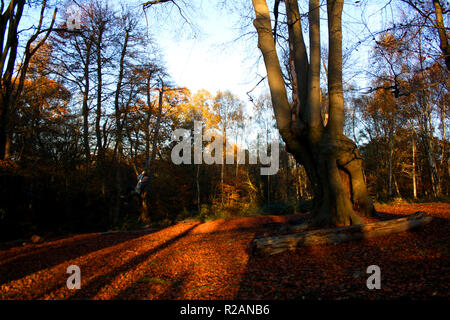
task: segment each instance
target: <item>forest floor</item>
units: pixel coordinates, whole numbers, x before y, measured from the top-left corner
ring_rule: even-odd
[[[351,298],[374,299],[411,299],[450,298],[450,203],[424,203],[417,204],[381,205],[376,208],[382,213],[400,216],[422,211],[434,217],[432,221],[419,229],[387,236],[339,244],[309,247],[262,258],[251,253],[251,243],[254,238],[276,233],[279,226],[288,223],[298,222],[306,217],[301,215],[281,216],[265,216],[211,221],[203,223],[196,221],[184,222],[159,230],[144,230],[136,232],[82,234],[37,244],[28,244],[17,247],[0,247],[0,299],[346,299]],[[365,284],[369,276],[365,270],[371,265],[378,265],[381,270],[381,290],[369,290]],[[66,271],[69,265],[78,265],[81,271],[81,290],[70,290],[65,286],[69,275]]]

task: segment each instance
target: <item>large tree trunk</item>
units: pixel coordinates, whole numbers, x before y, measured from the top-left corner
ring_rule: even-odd
[[[368,195],[362,172],[362,161],[354,142],[342,134],[344,122],[344,105],[342,83],[342,43],[341,20],[343,1],[328,1],[327,9],[328,13],[329,39],[328,80],[330,112],[326,127],[322,121],[320,110],[320,39],[319,0],[311,0],[309,4],[310,62],[307,57],[299,17],[297,0],[286,0],[289,37],[291,52],[291,77],[295,83],[296,106],[292,107],[289,102],[272,32],[269,11],[265,0],[253,0],[256,17],[254,23],[258,36],[258,44],[264,59],[277,126],[289,152],[304,166],[313,189],[315,202],[312,214],[313,223],[317,225],[348,225],[361,223],[362,219],[354,210],[364,217],[375,213],[372,201]]]

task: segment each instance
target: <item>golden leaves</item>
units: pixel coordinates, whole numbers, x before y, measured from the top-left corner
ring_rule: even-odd
[[[377,208],[380,212],[398,215],[406,215],[419,210],[426,211],[435,217],[432,223],[414,233],[408,232],[367,240],[342,244],[304,248],[270,257],[259,257],[252,254],[249,246],[254,238],[266,233],[277,234],[276,224],[285,224],[305,216],[266,216],[209,221],[205,223],[193,222],[181,223],[154,232],[98,234],[74,236],[34,246],[0,249],[0,299],[252,299],[342,299],[355,298],[374,299],[378,298],[389,299],[401,296],[429,299],[430,295],[448,297],[445,268],[449,252],[448,242],[450,234],[448,219],[450,215],[450,205],[446,203],[414,204],[382,205]],[[376,293],[366,289],[365,268],[375,262],[382,270],[384,287]],[[66,275],[64,271],[67,264],[79,265],[83,274],[81,290],[74,292],[65,287]]]

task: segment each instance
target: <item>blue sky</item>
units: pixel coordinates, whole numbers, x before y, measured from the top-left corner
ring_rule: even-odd
[[[195,34],[188,25],[182,23],[182,18],[177,8],[169,4],[160,4],[146,10],[149,34],[156,40],[169,73],[176,85],[188,87],[193,92],[203,88],[214,94],[217,90],[229,90],[245,101],[249,101],[246,93],[253,88],[262,76],[266,74],[263,63],[255,64],[260,56],[255,37],[246,42],[232,42],[241,35],[242,31],[236,29],[241,13],[231,13],[230,3],[239,3],[228,1],[228,9],[218,8],[220,1],[192,0],[179,0],[181,5],[183,12],[195,25]],[[361,8],[352,1],[347,1],[344,10],[344,45],[350,47],[366,34],[361,24]],[[365,73],[360,71],[366,69],[369,58],[370,43],[358,47],[358,51],[353,51],[353,58],[348,70],[360,70],[359,74],[352,74],[356,83],[361,86],[365,86]],[[385,22],[378,11],[386,1],[382,0],[366,1],[366,19],[372,30],[379,30]],[[322,20],[322,43],[326,45],[326,19]],[[39,16],[37,10],[30,16],[24,18],[24,26],[30,20]],[[145,1],[137,0],[129,0],[128,2],[139,7]],[[306,11],[307,1],[300,3],[301,10]],[[266,90],[265,86],[261,85],[253,94]],[[60,15],[65,8],[59,8]],[[309,37],[305,34],[306,43]],[[324,9],[322,13],[325,18]]]
[[[172,5],[160,4],[146,10],[147,18],[144,22],[151,38],[155,41],[160,50],[160,54],[174,85],[188,87],[193,93],[200,89],[206,89],[214,95],[218,90],[229,90],[236,95],[246,104],[248,114],[252,113],[252,105],[246,93],[252,90],[266,72],[257,43],[256,35],[237,42],[233,41],[245,32],[254,32],[253,26],[244,31],[237,29],[243,12],[230,7],[230,4],[247,3],[252,17],[251,0],[228,0],[226,9],[218,7],[219,0],[214,1],[200,0],[177,0],[188,4],[183,7],[183,14],[195,25],[194,29],[184,23],[177,8]],[[344,80],[351,79],[352,84],[362,88],[369,86],[366,71],[369,67],[371,50],[373,42],[367,41],[352,51],[352,58],[344,67]],[[345,1],[343,21],[344,52],[355,45],[358,41],[366,38],[368,34],[361,22],[362,7],[354,1]],[[387,0],[364,0],[364,18],[372,31],[382,30],[389,21],[389,12],[380,10]],[[327,49],[327,25],[325,8],[322,8],[321,16],[322,48]],[[252,97],[257,99],[259,95],[268,93],[267,85],[263,81],[252,93]],[[38,9],[24,17],[23,27],[39,17]],[[123,0],[142,10],[142,0]],[[299,1],[301,12],[307,12],[307,1]],[[308,46],[308,33],[304,32],[305,40]],[[64,12],[65,8],[59,7],[59,15]],[[272,0],[268,0],[270,8]],[[110,0],[116,5],[116,1]],[[231,9],[235,9],[233,14]]]
[[[213,93],[218,90],[230,90],[244,100],[248,100],[246,93],[253,88],[262,76],[266,74],[265,68],[261,60],[259,64],[255,65],[260,53],[257,48],[256,37],[244,43],[243,41],[235,43],[231,41],[237,38],[242,34],[242,30],[237,30],[238,14],[217,7],[218,1],[209,1],[195,0],[188,3],[194,3],[194,10],[189,12],[199,28],[196,40],[190,32],[183,33],[180,28],[189,29],[185,24],[181,28],[179,11],[174,8],[166,10],[154,7],[148,9],[149,25],[149,30],[155,37],[161,48],[169,73],[178,85],[187,87],[193,91],[203,88]],[[361,7],[352,1],[347,1],[344,10],[344,46],[351,47],[360,39],[368,35],[361,23]],[[354,82],[363,87],[367,85],[364,72],[368,64],[371,43],[367,42],[352,52],[352,60],[348,67],[349,72],[354,72],[351,76]],[[366,21],[372,30],[380,30],[386,22],[379,10],[386,1],[366,1],[365,12]],[[322,41],[326,49],[327,29],[327,21],[322,19]],[[156,19],[152,25],[152,14],[160,17],[165,15],[165,19]],[[261,91],[267,90],[264,85],[257,89]],[[305,40],[307,40],[309,35],[305,34]],[[305,11],[306,6],[300,3]],[[326,16],[324,9],[322,15]]]
[[[235,23],[240,16],[231,14],[226,10],[218,8],[216,4],[206,1],[194,1],[197,11],[192,13],[192,19],[195,19],[196,33],[187,32],[180,36],[181,18],[177,10],[167,11],[159,10],[156,14],[168,14],[167,19],[162,19],[156,23],[163,23],[164,27],[149,23],[149,30],[155,37],[162,50],[162,54],[167,66],[169,73],[178,85],[187,87],[193,91],[205,89],[213,93],[219,90],[229,90],[243,99],[247,99],[246,92],[252,89],[258,80],[256,72],[265,73],[263,68],[256,69],[248,59],[253,53],[256,59],[259,54],[256,47],[256,38],[253,45],[232,42],[240,35]],[[151,17],[154,7],[147,10],[148,17]],[[183,28],[190,29],[185,24]],[[154,29],[161,29],[154,33]]]

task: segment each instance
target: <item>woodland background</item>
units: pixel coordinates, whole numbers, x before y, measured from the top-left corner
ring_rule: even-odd
[[[270,97],[263,93],[248,102],[241,100],[226,88],[216,94],[203,90],[192,92],[173,83],[154,42],[147,32],[142,10],[95,0],[83,2],[82,28],[77,32],[67,32],[64,19],[54,19],[51,33],[43,27],[23,31],[26,45],[16,45],[21,62],[9,66],[7,56],[3,57],[2,66],[11,71],[2,73],[1,102],[9,101],[9,113],[2,113],[2,121],[8,124],[4,154],[0,163],[0,241],[10,240],[37,234],[57,235],[67,233],[114,229],[134,229],[148,224],[163,226],[189,218],[211,219],[264,214],[281,215],[308,211],[311,204],[311,190],[304,170],[285,150],[276,130]],[[373,48],[367,73],[372,87],[363,91],[350,80],[344,86],[347,112],[345,134],[357,143],[364,160],[364,172],[371,196],[378,202],[401,201],[448,201],[450,183],[448,125],[448,69],[442,56],[438,34],[430,16],[433,10],[431,1],[417,8],[401,0],[399,22],[383,32],[373,35]],[[171,131],[180,128],[192,130],[194,120],[202,121],[205,129],[213,128],[228,138],[235,148],[253,149],[274,139],[280,139],[280,162],[278,174],[271,176],[260,176],[260,165],[174,165],[171,160]],[[136,184],[136,177],[144,168],[148,169],[151,181],[142,204],[138,199],[126,201],[126,190]],[[327,115],[327,94],[325,85],[322,90],[323,118]],[[43,17],[50,18],[54,9],[44,2]],[[43,2],[26,3],[39,9]]]

